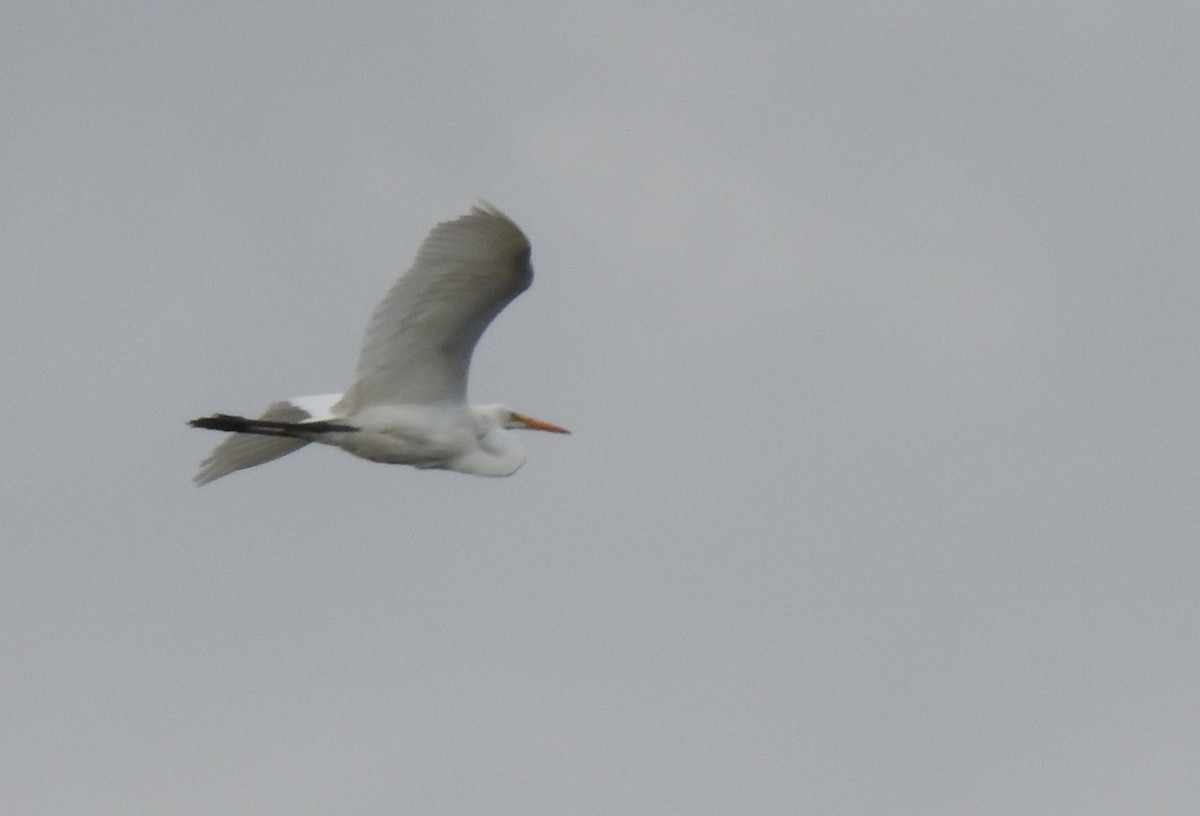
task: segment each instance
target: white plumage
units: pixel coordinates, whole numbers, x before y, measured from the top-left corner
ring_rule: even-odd
[[[194,481],[202,485],[230,473],[276,459],[312,442],[334,445],[357,456],[377,462],[454,470],[478,475],[505,476],[515,472],[525,460],[524,450],[511,430],[520,428],[565,433],[565,429],[518,413],[499,405],[472,407],[466,403],[468,371],[473,350],[482,333],[501,310],[532,283],[529,242],[517,225],[497,209],[483,203],[458,219],[437,225],[424,241],[411,268],[391,288],[373,312],[352,382],[345,394],[324,394],[274,403],[257,420],[222,413],[190,421],[192,426],[232,433],[203,463]]]

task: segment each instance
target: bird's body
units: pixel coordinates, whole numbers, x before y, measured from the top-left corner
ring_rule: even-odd
[[[466,403],[467,372],[475,343],[494,317],[532,282],[529,243],[518,227],[499,211],[484,204],[458,219],[438,225],[425,240],[412,267],[396,283],[373,312],[351,387],[344,393],[302,397],[272,404],[259,419],[219,414],[190,421],[191,426],[233,433],[203,463],[195,481],[201,485],[237,470],[265,463],[314,442],[337,446],[354,455],[376,462],[445,469],[487,476],[506,476],[516,471],[525,460],[524,450],[510,429],[521,428],[566,433],[565,429],[517,413],[501,405],[471,406]]]

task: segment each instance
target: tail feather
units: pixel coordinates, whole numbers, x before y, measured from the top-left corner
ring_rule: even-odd
[[[194,427],[229,432],[233,434],[214,449],[202,463],[194,480],[197,485],[203,485],[236,471],[265,463],[296,451],[308,444],[316,434],[334,431],[354,431],[354,428],[328,421],[302,422],[310,417],[308,412],[288,402],[278,402],[269,407],[260,418],[256,419],[220,414],[193,420],[188,424]]]

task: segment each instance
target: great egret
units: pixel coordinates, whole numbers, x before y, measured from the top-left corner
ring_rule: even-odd
[[[524,449],[510,428],[569,433],[566,429],[516,412],[502,405],[469,406],[466,401],[468,367],[477,340],[499,312],[533,282],[529,241],[514,222],[490,205],[482,204],[460,218],[437,225],[422,244],[411,268],[395,283],[372,313],[351,387],[344,393],[304,397],[274,403],[258,419],[222,414],[191,420],[190,426],[233,433],[202,462],[194,481],[200,486],[232,472],[268,462],[315,442],[337,446],[352,454],[372,461],[498,477],[513,474],[526,460]]]

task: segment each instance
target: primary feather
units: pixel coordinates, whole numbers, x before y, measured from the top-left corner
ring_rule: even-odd
[[[447,402],[461,402],[466,399],[467,375],[473,350],[484,330],[506,305],[532,284],[529,241],[512,219],[484,203],[461,218],[437,225],[422,245],[412,266],[385,295],[370,319],[353,382],[337,411],[350,415],[372,405]]]

